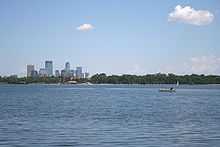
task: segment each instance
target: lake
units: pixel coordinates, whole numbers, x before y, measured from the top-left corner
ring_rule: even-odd
[[[141,147],[145,146],[156,147],[218,147],[220,144],[220,85],[182,85],[178,87],[176,93],[161,93],[157,91],[161,87],[169,87],[169,85],[0,85],[0,146],[8,147],[15,146],[39,147],[54,146],[77,146],[82,147],[86,146],[93,147]]]

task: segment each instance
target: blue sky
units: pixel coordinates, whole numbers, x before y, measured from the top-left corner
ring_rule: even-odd
[[[54,64],[54,69],[62,69],[66,61],[70,62],[72,68],[80,65],[87,69],[91,74],[103,72],[110,74],[141,74],[161,72],[167,73],[186,74],[196,73],[213,74],[220,74],[220,4],[219,0],[136,0],[30,0],[0,0],[0,75],[16,74],[21,75],[26,75],[26,64],[34,64],[37,69],[44,66],[44,60],[53,60]],[[192,15],[187,15],[190,11]]]

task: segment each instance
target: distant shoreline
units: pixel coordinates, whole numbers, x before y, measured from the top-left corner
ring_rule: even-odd
[[[101,85],[105,86],[106,84],[106,86],[111,85],[135,85],[133,86],[138,85],[144,85],[142,86],[147,85],[152,86],[156,85],[154,86],[165,85],[171,85],[176,86],[176,84],[119,84],[103,83],[93,83],[89,84],[81,83],[76,84],[60,83],[25,83],[27,84],[19,83],[0,83],[0,85],[89,85],[87,86],[92,85],[90,86],[95,85]],[[217,85],[216,86],[220,85],[220,84],[214,84],[210,83],[212,84],[182,84],[178,86],[180,86],[189,85],[187,86],[200,85],[209,85],[213,86]]]
[[[220,75],[196,75],[198,74],[185,75],[165,74],[159,73],[155,74],[137,75],[131,75],[127,74],[121,75],[107,75],[104,73],[100,73],[102,74],[96,74],[92,76],[89,78],[84,78],[78,79],[74,77],[53,77],[55,76],[49,77],[24,77],[20,78],[16,77],[0,77],[0,83],[17,84],[138,84],[142,85],[147,84],[153,85],[154,84],[171,84],[190,85],[205,85],[216,84],[220,84]]]

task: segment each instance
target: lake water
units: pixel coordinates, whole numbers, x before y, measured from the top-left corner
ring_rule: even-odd
[[[145,146],[156,147],[220,147],[220,86],[216,85],[196,86],[180,86],[175,93],[162,93],[158,92],[159,87],[166,87],[167,85],[95,85],[88,86],[82,85],[0,85],[0,146],[24,146],[31,147],[62,146],[117,147],[141,147]]]

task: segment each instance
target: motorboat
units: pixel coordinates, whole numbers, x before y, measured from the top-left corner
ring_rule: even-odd
[[[159,89],[159,92],[176,92],[176,89],[172,87],[170,88],[163,88]],[[176,86],[177,88],[179,85],[179,81],[177,81]]]
[[[172,88],[163,88],[159,89],[159,92],[176,92],[176,89],[175,89],[171,87]]]

